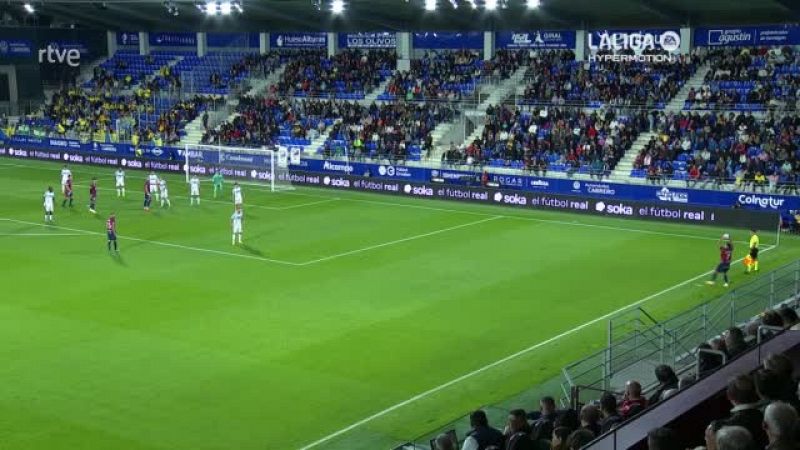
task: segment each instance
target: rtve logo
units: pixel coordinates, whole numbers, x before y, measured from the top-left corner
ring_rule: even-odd
[[[39,49],[38,54],[39,64],[46,62],[53,64],[66,64],[71,67],[80,67],[80,51],[77,49],[61,49],[49,43],[45,49]]]

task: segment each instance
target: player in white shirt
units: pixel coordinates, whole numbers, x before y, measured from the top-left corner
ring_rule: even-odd
[[[233,198],[234,204],[236,208],[240,208],[243,204],[243,198],[242,194],[241,187],[238,183],[239,182],[235,182],[233,188],[232,187]]]
[[[200,182],[199,178],[195,175],[190,180],[190,205],[192,205],[196,202],[200,206]]]
[[[44,194],[44,202],[43,204],[45,212],[45,222],[52,222],[54,219],[53,215],[54,211],[54,204],[55,194],[52,187],[50,185]]]
[[[118,197],[125,197],[126,193],[125,192],[125,171],[120,168],[115,172],[116,188]]]
[[[152,170],[148,176],[148,183],[149,181],[151,195],[153,195],[156,201],[160,201],[159,184],[159,178]]]
[[[238,243],[242,245],[243,221],[243,213],[241,207],[237,207],[231,217],[232,235],[232,245],[236,245],[237,241],[238,236]]]
[[[65,191],[66,186],[67,182],[72,175],[71,171],[65,163],[61,171],[61,192],[64,193]]]
[[[166,205],[171,208],[171,203],[168,196],[168,192],[167,183],[165,179],[161,178],[159,181],[159,190],[161,198],[160,203],[162,208]]]

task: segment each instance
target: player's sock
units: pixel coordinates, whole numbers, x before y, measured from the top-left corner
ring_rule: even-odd
[[[723,274],[724,281],[726,285],[729,283],[728,274],[726,273]]]
[[[116,251],[118,251],[118,245],[116,240],[113,241],[114,249]]]
[[[234,233],[232,236],[232,245],[235,245],[236,241],[236,236]]]
[[[71,197],[69,200],[69,206],[72,207],[73,207],[73,200]]]
[[[238,240],[239,244],[242,244],[242,236],[240,233],[238,236]]]
[[[112,241],[109,240],[107,243],[107,245],[108,251],[112,251],[111,250]]]
[[[754,261],[753,265],[756,272],[759,271],[759,265],[758,261]]]
[[[66,204],[67,200],[65,198],[62,202],[62,208],[66,206]]]
[[[125,188],[122,188],[122,197],[125,197],[126,193],[125,192]]]

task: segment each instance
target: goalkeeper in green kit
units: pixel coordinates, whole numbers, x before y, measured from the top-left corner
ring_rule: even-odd
[[[218,171],[212,176],[213,190],[213,198],[217,198],[218,194],[221,194],[222,192],[224,180],[222,173]]]

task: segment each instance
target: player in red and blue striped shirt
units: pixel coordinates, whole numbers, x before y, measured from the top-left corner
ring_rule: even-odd
[[[724,286],[727,288],[729,284],[728,273],[732,259],[733,251],[733,246],[731,238],[728,234],[723,234],[719,242],[720,258],[720,262],[712,274],[711,280],[705,282],[710,285],[714,285],[718,274],[723,274],[724,282]]]
[[[97,187],[97,183],[96,178],[92,178],[92,180],[89,188],[90,200],[89,211],[94,214],[96,213],[96,209]]]
[[[106,222],[107,235],[108,239],[107,245],[109,253],[112,248],[112,242],[115,253],[119,253],[118,249],[116,231],[116,218],[114,213],[111,214]]]

